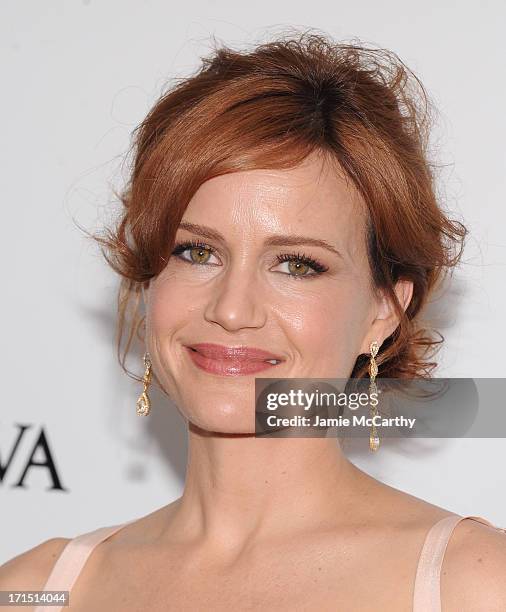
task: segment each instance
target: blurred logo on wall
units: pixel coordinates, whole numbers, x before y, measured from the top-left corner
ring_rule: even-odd
[[[49,491],[55,490],[68,492],[67,488],[63,486],[56,463],[54,450],[51,446],[44,426],[32,424],[14,424],[9,428],[2,427],[0,439],[0,488],[32,488],[39,485],[41,471],[50,485],[45,489]],[[37,471],[36,486],[32,474]]]

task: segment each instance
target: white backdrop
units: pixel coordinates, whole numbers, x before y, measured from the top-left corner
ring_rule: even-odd
[[[121,165],[133,128],[139,123],[171,77],[188,75],[209,50],[211,34],[235,48],[260,41],[288,27],[319,28],[337,39],[354,37],[395,51],[421,78],[441,113],[433,136],[445,168],[440,187],[445,203],[463,219],[471,232],[462,264],[446,294],[431,309],[446,340],[437,376],[466,377],[504,377],[506,236],[505,163],[504,3],[383,1],[294,3],[287,0],[246,2],[196,0],[176,5],[161,1],[8,1],[1,4],[2,107],[1,253],[3,269],[0,442],[0,563],[52,536],[72,537],[84,531],[142,516],[180,496],[184,479],[186,442],[184,423],[162,395],[153,393],[154,408],[147,420],[135,416],[135,402],[141,386],[122,373],[116,360],[114,343],[115,303],[118,281],[95,247],[77,230],[76,221],[91,231],[107,221],[113,186],[120,187],[125,171]],[[353,453],[349,457],[360,467],[387,483],[455,512],[483,516],[500,526],[506,526],[505,439],[439,440],[423,453],[414,443],[401,452]],[[40,445],[31,462],[43,461],[45,439],[63,490],[53,488],[48,467],[32,466],[19,483],[37,441]],[[129,363],[142,373],[140,353]]]

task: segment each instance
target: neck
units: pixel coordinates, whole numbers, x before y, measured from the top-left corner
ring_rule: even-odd
[[[334,528],[352,515],[363,498],[365,481],[370,478],[344,456],[337,438],[257,438],[252,435],[233,435],[204,432],[190,424],[187,471],[184,491],[176,506],[172,522],[174,532],[222,549],[240,549],[251,539],[259,540],[296,535],[299,531]]]

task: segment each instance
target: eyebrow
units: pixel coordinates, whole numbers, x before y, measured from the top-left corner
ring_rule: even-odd
[[[285,235],[276,234],[267,237],[263,244],[266,246],[292,246],[305,245],[323,248],[344,259],[343,255],[333,246],[325,240],[299,235]],[[182,221],[179,226],[179,229],[183,229],[205,238],[224,243],[225,239],[219,232],[207,226]]]

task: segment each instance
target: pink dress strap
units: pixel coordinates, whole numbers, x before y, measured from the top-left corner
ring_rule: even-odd
[[[505,532],[506,528],[497,527],[488,520],[478,516],[466,516],[452,515],[443,518],[435,523],[428,532],[423,545],[419,559],[415,580],[413,604],[413,612],[441,612],[440,575],[445,551],[453,531],[459,522],[467,518],[472,519]]]
[[[131,520],[117,525],[102,527],[80,535],[68,541],[53,567],[42,590],[50,591],[69,591],[69,599],[71,599],[70,592],[81,571],[92,552],[99,544],[134,520]],[[62,606],[46,606],[43,605],[34,607],[34,612],[60,612],[65,608]]]

